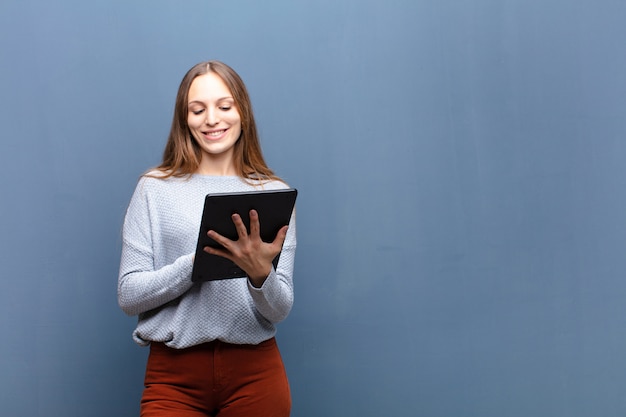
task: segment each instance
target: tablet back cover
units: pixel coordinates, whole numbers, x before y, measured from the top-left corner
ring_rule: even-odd
[[[265,190],[248,192],[208,194],[205,198],[205,202],[198,239],[192,275],[192,281],[196,282],[246,277],[245,272],[230,260],[214,255],[210,255],[203,250],[205,246],[220,247],[218,243],[208,237],[207,233],[210,229],[232,240],[238,240],[237,232],[231,217],[233,213],[238,213],[249,231],[250,222],[249,215],[250,210],[255,209],[259,215],[261,239],[266,242],[272,242],[280,228],[289,223],[297,195],[297,190],[291,188],[278,190]],[[280,253],[273,261],[275,269],[278,263]]]

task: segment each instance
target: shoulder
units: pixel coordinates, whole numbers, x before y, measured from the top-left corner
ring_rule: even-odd
[[[286,189],[290,188],[289,184],[284,181],[285,180],[279,179],[248,179],[253,184],[255,188],[270,190]]]
[[[185,179],[171,177],[167,177],[160,171],[149,171],[139,177],[134,193],[134,197],[144,199],[150,200],[153,196],[166,195],[177,189],[184,180]]]
[[[138,185],[151,188],[170,187],[182,184],[189,182],[190,176],[175,176],[169,175],[162,171],[156,169],[148,171],[141,176],[138,182]]]

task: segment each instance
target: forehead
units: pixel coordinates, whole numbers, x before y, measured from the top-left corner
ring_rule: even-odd
[[[188,101],[204,101],[219,100],[225,98],[232,98],[232,93],[221,78],[213,72],[209,72],[195,78],[192,82],[189,89],[188,96]]]

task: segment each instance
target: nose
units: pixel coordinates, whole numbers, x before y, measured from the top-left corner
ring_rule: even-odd
[[[207,125],[211,126],[215,126],[219,123],[219,119],[217,113],[214,109],[207,109],[206,113],[206,117],[205,121]]]

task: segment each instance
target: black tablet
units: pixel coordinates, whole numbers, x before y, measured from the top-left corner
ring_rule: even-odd
[[[250,224],[249,213],[253,208],[258,212],[259,218],[261,239],[266,242],[272,242],[281,228],[289,223],[294,208],[298,190],[291,188],[290,189],[254,191],[250,192],[207,194],[205,200],[192,274],[192,281],[196,282],[246,277],[245,272],[229,259],[206,253],[203,247],[210,246],[220,248],[219,244],[207,236],[207,231],[212,230],[232,240],[238,240],[238,235],[231,217],[234,213],[239,214],[249,231]],[[273,262],[275,268],[278,263],[280,253]]]

